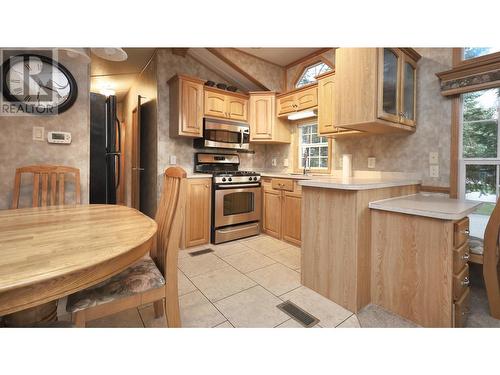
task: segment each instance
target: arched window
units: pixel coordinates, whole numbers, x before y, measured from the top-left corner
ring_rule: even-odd
[[[295,85],[296,89],[312,83],[317,82],[315,77],[319,75],[327,72],[333,70],[329,65],[322,61],[320,61],[315,63],[304,68],[302,73],[297,81]]]

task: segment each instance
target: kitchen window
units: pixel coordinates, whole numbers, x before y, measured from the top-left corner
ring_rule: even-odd
[[[306,67],[301,75],[298,79],[295,85],[296,89],[307,85],[316,82],[316,77],[321,74],[328,72],[332,70],[332,68],[324,62],[320,61]]]
[[[500,52],[500,48],[498,47],[465,47],[463,50],[463,60],[467,60],[483,56],[497,52]]]
[[[298,148],[299,168],[303,170],[304,166],[307,169],[328,170],[329,152],[329,143],[327,138],[319,136],[317,123],[302,124],[298,126],[299,136]]]
[[[472,236],[483,238],[486,225],[499,196],[500,156],[499,128],[498,123],[500,108],[500,88],[495,88],[462,94],[462,118],[460,130],[459,165],[459,175],[460,181],[459,192],[461,197],[466,199],[484,202],[481,208],[469,216],[470,222],[470,231]]]

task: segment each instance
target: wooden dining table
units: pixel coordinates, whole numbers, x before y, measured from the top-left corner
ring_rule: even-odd
[[[13,313],[45,304],[98,283],[122,271],[137,261],[149,251],[153,243],[157,229],[156,222],[135,209],[116,205],[77,205],[73,206],[56,206],[7,210],[0,210],[0,316]]]

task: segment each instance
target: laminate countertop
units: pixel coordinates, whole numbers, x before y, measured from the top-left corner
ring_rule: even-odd
[[[369,208],[374,209],[387,211],[447,220],[459,220],[475,211],[482,203],[458,199],[452,199],[446,196],[437,194],[423,194],[418,194],[393,198],[376,201],[369,203]]]
[[[345,190],[366,190],[400,186],[415,185],[421,184],[421,180],[416,178],[376,178],[354,177],[343,179],[345,178],[333,177],[324,177],[312,176],[311,179],[299,181],[299,185],[306,187],[310,187]]]

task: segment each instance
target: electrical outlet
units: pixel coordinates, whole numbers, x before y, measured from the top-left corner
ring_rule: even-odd
[[[277,166],[277,159],[276,158],[272,158],[272,166]]]
[[[32,132],[32,139],[35,141],[44,141],[44,127],[40,127],[34,126]]]
[[[439,156],[438,152],[430,152],[429,155],[429,163],[432,165],[438,164],[439,160]]]
[[[430,168],[430,177],[435,178],[439,177],[439,166],[437,165],[431,165]]]
[[[289,161],[286,157],[283,162],[283,166],[286,167],[290,166],[289,165]]]
[[[176,162],[176,155],[170,155],[169,159],[169,163],[170,165],[174,165],[178,164]]]
[[[376,158],[374,157],[368,157],[368,168],[372,168],[371,169],[375,168],[376,162]]]

